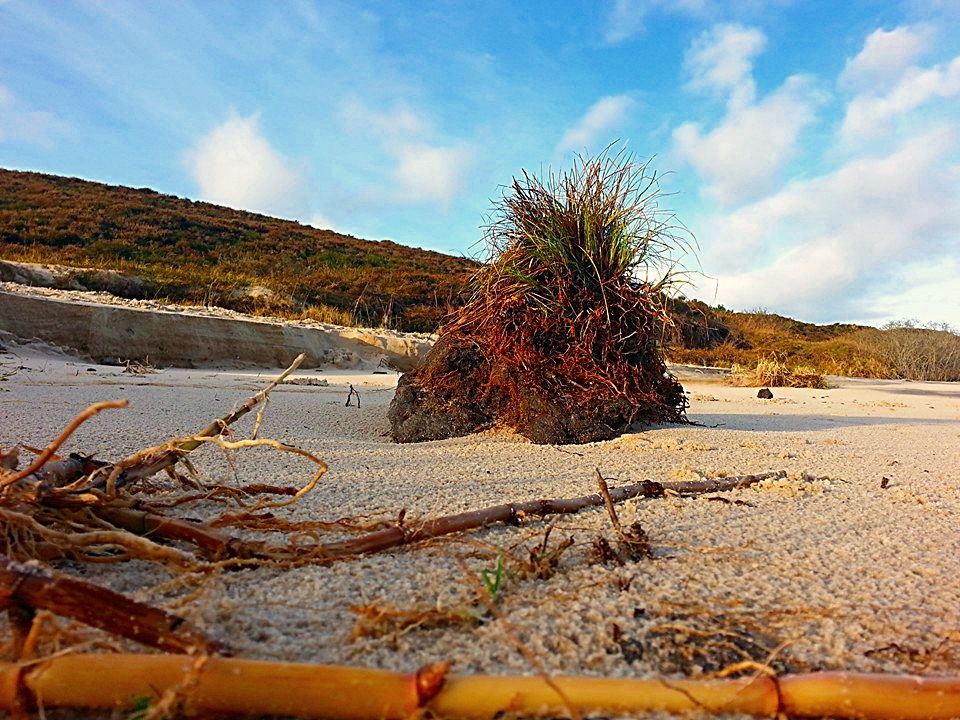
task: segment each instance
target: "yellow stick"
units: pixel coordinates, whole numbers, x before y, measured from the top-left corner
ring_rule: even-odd
[[[445,666],[433,666],[413,674],[370,669],[211,657],[194,672],[195,658],[182,655],[77,654],[60,656],[33,663],[0,663],[0,712],[15,707],[17,682],[45,707],[129,709],[137,698],[155,698],[165,690],[187,686],[182,699],[192,711],[372,720],[409,717],[417,708],[426,708],[439,717],[492,718],[504,712],[529,717],[565,715],[568,711],[553,689],[537,676],[445,676]],[[930,720],[960,717],[960,679],[830,672],[811,674],[719,680],[692,680],[566,677],[552,678],[575,707],[584,713],[638,713],[646,711],[721,713],[739,712],[757,716],[815,717],[858,718],[869,720]]]
[[[946,678],[842,672],[824,672],[786,676],[779,680],[783,710],[788,716],[812,717],[865,718],[876,720],[960,718],[960,677]]]

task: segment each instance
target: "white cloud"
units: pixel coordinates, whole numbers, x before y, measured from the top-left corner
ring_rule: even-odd
[[[960,298],[960,258],[948,256],[940,259],[939,263],[911,263],[895,273],[887,292],[873,298],[869,310],[872,316],[879,317],[879,321],[917,319],[924,323],[947,323],[960,330],[960,306],[949,298]]]
[[[627,113],[634,104],[632,99],[627,95],[606,96],[594,103],[575,125],[566,131],[557,147],[558,152],[572,151],[579,152],[585,151],[592,147],[601,135],[623,121]]]
[[[753,61],[766,47],[766,37],[760,30],[735,24],[724,24],[715,26],[701,34],[694,42],[686,54],[683,67],[690,77],[687,87],[693,90],[715,92],[738,97],[741,103],[753,100],[753,86],[752,73]]]
[[[885,88],[896,82],[907,68],[913,65],[917,59],[929,50],[933,33],[930,26],[901,26],[889,31],[878,29],[869,35],[862,50],[853,58],[848,59],[839,79],[840,85],[858,88]]]
[[[53,148],[56,139],[66,131],[67,126],[52,113],[34,110],[15,96],[7,87],[0,85],[0,143],[17,141],[48,148]]]
[[[674,129],[673,138],[676,151],[709,183],[703,193],[724,203],[732,204],[753,198],[767,190],[788,159],[794,155],[799,132],[814,120],[814,110],[818,97],[809,78],[794,75],[776,91],[756,104],[733,104],[720,124],[706,133],[700,123],[686,123]]]
[[[336,230],[336,227],[333,221],[329,217],[317,212],[312,214],[306,224],[307,224],[317,229]]]
[[[906,69],[887,95],[863,94],[855,96],[848,105],[840,132],[841,139],[844,143],[853,144],[889,133],[897,118],[938,99],[954,98],[960,96],[960,56],[945,65],[936,65],[927,69],[912,67]]]
[[[791,183],[779,193],[712,222],[700,236],[702,246],[710,249],[704,256],[704,267],[717,277],[717,301],[735,308],[765,306],[796,317],[814,320],[841,317],[883,317],[889,309],[883,295],[905,292],[896,283],[901,269],[910,262],[931,268],[960,254],[960,174],[946,160],[958,152],[959,127],[941,126],[909,139],[887,156],[855,158],[828,175]],[[923,289],[911,288],[912,297],[921,296]]]
[[[301,214],[306,204],[305,179],[301,170],[273,148],[260,131],[258,113],[243,118],[232,113],[225,121],[200,139],[185,158],[204,200],[240,209],[285,217],[294,217]]]

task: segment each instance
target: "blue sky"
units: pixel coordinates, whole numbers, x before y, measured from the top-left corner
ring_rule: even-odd
[[[700,271],[685,293],[736,309],[764,308],[810,321],[879,323],[909,318],[960,325],[960,3],[955,0],[785,0],[401,1],[165,2],[0,0],[0,165],[139,187],[275,215],[368,238],[475,256],[482,253],[480,226],[503,185],[521,170],[566,169],[575,152],[593,153],[617,138],[662,174],[666,206],[696,235],[700,253],[685,264]]]

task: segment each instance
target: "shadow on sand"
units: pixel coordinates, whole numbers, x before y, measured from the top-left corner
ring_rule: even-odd
[[[891,418],[867,416],[835,416],[800,414],[739,414],[695,413],[688,416],[691,421],[711,429],[782,432],[795,432],[816,431],[861,426],[894,426],[898,425],[955,426],[959,424],[957,420],[933,418],[899,417]],[[661,425],[657,428],[682,428],[687,426],[681,425]]]

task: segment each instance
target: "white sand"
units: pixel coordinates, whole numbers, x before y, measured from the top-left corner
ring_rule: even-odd
[[[740,474],[786,469],[790,479],[723,495],[748,504],[730,504],[701,497],[643,500],[619,506],[624,522],[641,521],[655,549],[656,559],[609,568],[591,560],[590,541],[600,533],[614,540],[602,508],[559,518],[550,545],[570,535],[576,540],[549,581],[508,577],[498,606],[549,672],[617,676],[693,675],[778,648],[776,667],[795,671],[831,669],[955,675],[960,660],[960,385],[836,379],[833,390],[775,389],[772,402],[756,399],[756,390],[688,379],[698,373],[682,373],[696,426],[661,426],[620,439],[576,447],[538,446],[501,432],[409,446],[388,441],[386,411],[397,376],[310,370],[296,376],[328,378],[329,386],[283,385],[274,392],[261,433],[322,455],[332,469],[313,493],[276,516],[299,520],[326,520],[406,508],[408,521],[506,502],[592,493],[595,466],[616,485],[647,478],[662,480],[717,473]],[[455,559],[463,556],[474,572],[493,567],[499,551],[521,558],[542,538],[545,522],[535,519],[518,528],[501,527],[336,564],[284,570],[265,568],[223,573],[207,580],[201,595],[177,610],[244,656],[408,669],[447,659],[457,672],[533,672],[507,641],[501,620],[451,627],[423,627],[379,637],[353,638],[351,605],[366,603],[452,610],[468,607],[472,593]],[[276,373],[168,370],[139,377],[21,346],[0,358],[0,446],[47,443],[78,412],[94,401],[127,397],[131,407],[103,413],[77,431],[68,448],[110,459],[199,429],[250,395]],[[310,477],[311,465],[294,456],[261,449],[234,457],[239,481],[298,485]],[[67,563],[64,568],[159,604],[176,596],[150,590],[168,576],[139,564],[81,567]],[[208,481],[236,483],[219,450],[209,447],[194,454]],[[344,407],[349,382],[361,393],[362,407]],[[250,432],[252,416],[239,423],[241,432]]]

